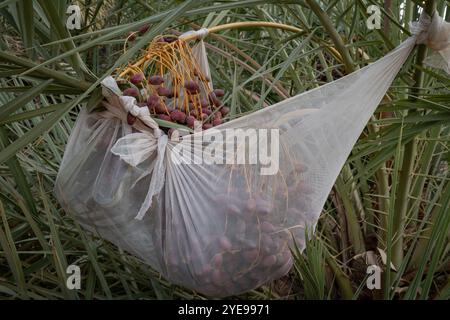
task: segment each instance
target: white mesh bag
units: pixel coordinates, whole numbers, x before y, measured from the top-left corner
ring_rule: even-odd
[[[428,29],[416,24],[416,33],[383,58],[343,78],[211,129],[171,139],[160,130],[145,108],[138,107],[134,98],[124,97],[111,77],[106,78],[103,85],[105,111],[88,113],[84,108],[80,113],[68,143],[56,182],[56,195],[64,209],[71,214],[86,228],[142,259],[172,282],[198,291],[209,296],[219,297],[242,293],[286,274],[292,265],[290,249],[294,240],[300,249],[304,248],[305,229],[313,230],[331,188],[354,144],[419,38],[424,42],[431,36],[423,36]],[[209,74],[204,45],[202,40],[193,51],[203,71]],[[131,126],[127,124],[128,112],[139,119]]]

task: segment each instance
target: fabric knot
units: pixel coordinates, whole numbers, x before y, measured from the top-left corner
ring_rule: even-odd
[[[138,117],[140,114],[140,107],[135,104],[134,103],[128,111],[134,116]]]
[[[196,31],[197,37],[197,39],[202,40],[209,34],[209,30],[206,28],[202,28]]]
[[[450,23],[447,22],[435,12],[432,17],[431,17],[424,12],[423,11],[418,21],[410,23],[410,29],[412,33],[416,38],[416,44],[424,44],[429,48],[435,51],[424,60],[424,64],[431,67],[441,69],[450,74]]]
[[[141,106],[137,106],[138,108],[138,112],[139,112],[138,116],[141,117],[151,116],[150,115],[149,109],[146,106],[142,107]]]
[[[126,96],[121,96],[120,99],[125,110],[133,115],[133,116],[141,118],[150,115],[148,108],[137,105],[137,101],[134,97]]]
[[[448,23],[441,17],[440,17],[436,11],[431,18],[426,12],[422,12],[419,21],[410,23],[410,29],[413,35],[417,37],[416,43],[421,44],[426,44],[430,48],[437,51],[443,50],[450,47],[450,23]]]
[[[184,33],[178,38],[182,39],[189,38],[193,35],[195,39],[202,40],[209,34],[209,30],[206,28],[202,28],[198,30],[191,30]]]
[[[428,31],[432,20],[430,16],[424,12],[420,15],[420,16],[418,21],[409,22],[410,31],[413,36],[416,36],[416,43],[425,43],[428,36]]]

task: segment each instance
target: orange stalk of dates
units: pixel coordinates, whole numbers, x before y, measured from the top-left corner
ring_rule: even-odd
[[[222,104],[220,98],[226,94],[222,89],[213,89],[210,77],[203,72],[192,51],[186,41],[179,39],[174,35],[156,37],[149,45],[146,51],[139,58],[137,63],[128,65],[125,69],[116,71],[116,80],[125,95],[136,97],[139,106],[149,108],[151,116],[159,119],[184,125],[193,128],[196,121],[201,122],[203,130],[220,125],[226,118],[230,109]],[[128,124],[133,124],[136,119],[132,115],[128,115]],[[165,132],[170,134],[169,128],[162,128]]]

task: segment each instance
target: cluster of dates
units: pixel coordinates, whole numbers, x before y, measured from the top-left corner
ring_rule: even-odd
[[[188,279],[195,281],[195,287],[199,288],[201,293],[211,296],[225,296],[249,290],[263,283],[275,275],[282,276],[290,269],[292,259],[288,243],[291,235],[273,221],[273,202],[261,195],[251,196],[244,200],[241,193],[230,193],[216,198],[215,206],[222,209],[226,221],[218,224],[225,226],[222,232],[202,236],[201,241],[191,237],[188,241],[179,239],[167,247],[165,266],[169,277],[177,282],[189,286]]]
[[[187,286],[199,288],[200,292],[209,296],[226,296],[250,290],[270,280],[285,275],[292,265],[291,247],[293,238],[297,247],[301,250],[305,244],[304,231],[310,227],[315,220],[311,213],[311,196],[314,190],[301,178],[306,170],[306,166],[296,165],[283,187],[277,185],[272,189],[267,189],[263,192],[248,192],[244,186],[234,187],[225,194],[216,195],[212,201],[217,215],[213,225],[206,234],[202,232],[197,236],[192,233],[186,234],[177,232],[176,240],[167,245],[164,260],[168,277],[176,282]],[[178,230],[182,221],[172,226],[173,230]],[[177,223],[176,218],[170,218]]]
[[[130,76],[129,81],[133,85],[123,90],[123,95],[135,97],[138,101],[139,106],[148,108],[152,116],[162,120],[175,123],[186,126],[193,129],[194,125],[199,126],[204,130],[220,125],[224,120],[230,111],[229,107],[223,105],[220,99],[225,95],[224,90],[220,89],[209,90],[209,86],[205,85],[206,77],[198,72],[194,71],[190,77],[184,80],[175,76],[170,82],[161,75],[152,75],[145,79],[144,73],[136,73]],[[128,114],[127,121],[131,125],[137,120],[133,115]]]

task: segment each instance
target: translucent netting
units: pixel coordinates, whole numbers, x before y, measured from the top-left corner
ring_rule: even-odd
[[[301,250],[304,246],[305,229],[313,230],[323,206],[337,176],[357,139],[414,46],[417,37],[411,37],[382,59],[341,79],[211,129],[181,138],[181,142],[168,140],[166,135],[138,122],[132,127],[127,124],[124,101],[112,92],[116,90],[110,79],[104,83],[107,111],[88,114],[85,109],[80,113],[66,150],[56,184],[56,194],[65,210],[73,214],[82,225],[142,259],[173,282],[196,290],[207,295],[218,297],[241,293],[286,274],[292,263],[289,247],[295,242]],[[251,159],[259,148],[278,154],[278,164],[276,174],[260,174],[269,166],[260,162],[243,164],[226,162],[232,150],[238,150],[237,155],[248,154]],[[202,40],[194,52],[205,73],[210,74]],[[228,134],[230,129],[243,129],[248,140],[235,141]],[[150,189],[153,201],[141,220],[134,218],[147,202]],[[215,155],[215,163],[209,156],[204,159],[210,163],[195,163],[208,153]],[[278,135],[269,135],[270,129],[278,129]],[[190,158],[194,163],[179,163]],[[226,141],[219,142],[216,137],[223,137]],[[180,146],[186,147],[181,155]]]

